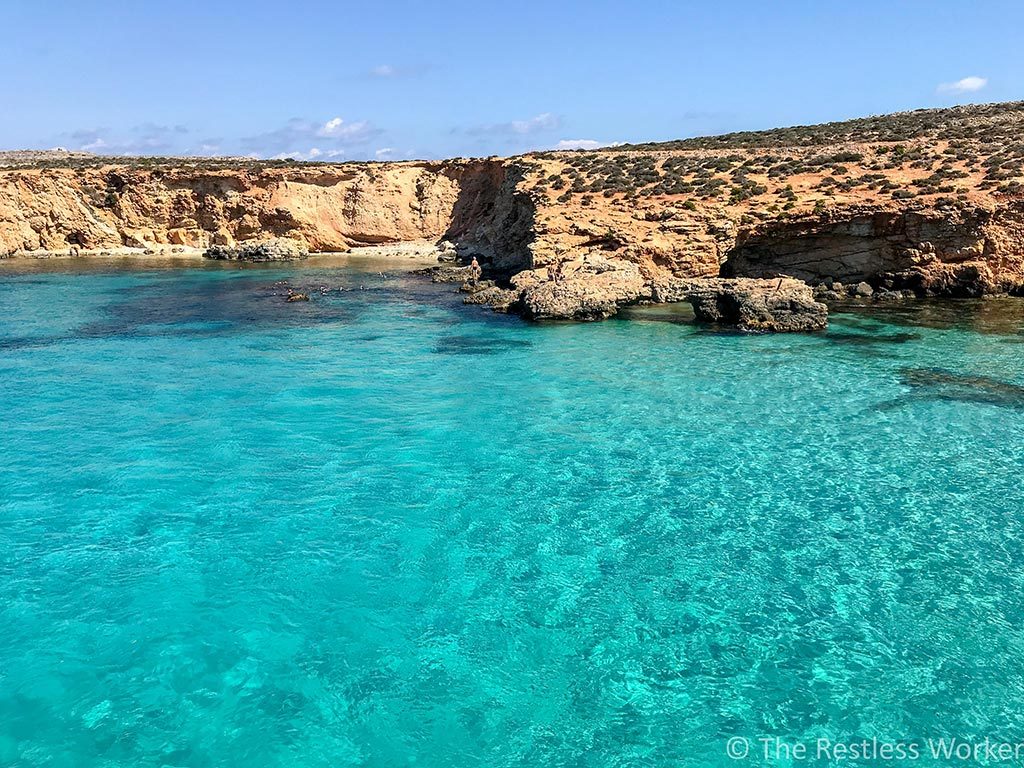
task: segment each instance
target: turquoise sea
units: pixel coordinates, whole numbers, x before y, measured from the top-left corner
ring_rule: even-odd
[[[287,267],[112,261],[9,262],[0,271],[0,766],[594,766],[819,765],[829,760],[764,759],[756,743],[744,761],[729,759],[728,739],[1024,739],[1024,308],[1010,300],[848,309],[822,335],[748,336],[694,327],[685,307],[640,309],[605,323],[533,325],[463,305],[452,290],[374,263],[322,258]],[[312,293],[309,303],[285,303],[283,282]]]

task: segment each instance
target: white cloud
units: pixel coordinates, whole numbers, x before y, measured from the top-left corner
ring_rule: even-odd
[[[969,76],[954,82],[941,84],[938,88],[938,92],[955,93],[967,93],[979,91],[985,87],[988,83],[988,79],[983,77],[975,76]]]
[[[574,139],[572,140],[560,140],[554,147],[555,150],[574,150],[579,149],[588,150],[592,150],[604,147],[622,146],[625,142],[604,142],[591,139]]]
[[[283,151],[270,157],[273,160],[283,160],[288,159],[302,161],[316,161],[323,162],[327,160],[334,160],[342,158],[345,154],[345,151],[340,149],[330,149],[324,150],[317,147],[313,147],[305,151],[299,150]],[[259,153],[250,153],[249,157],[260,157]]]
[[[344,121],[339,117],[335,117],[325,123],[318,131],[318,135],[328,136],[331,135],[340,129]]]
[[[386,147],[378,149],[374,152],[376,159],[381,160],[390,158],[396,152],[395,148],[391,147]]]
[[[358,139],[373,130],[369,123],[365,121],[350,123],[346,123],[341,117],[336,117],[329,120],[320,127],[316,132],[317,137],[340,139]]]
[[[520,134],[528,134],[545,130],[551,130],[559,127],[560,122],[558,118],[550,113],[543,113],[526,120],[512,121],[510,125],[514,132]]]
[[[308,158],[312,149],[316,150],[316,156],[337,157],[351,147],[366,144],[383,132],[367,121],[348,122],[337,116],[321,123],[295,118],[278,129],[242,139],[240,144],[244,149],[262,155]]]
[[[72,149],[108,155],[166,155],[181,151],[181,137],[189,133],[186,127],[179,125],[170,126],[151,123],[143,123],[126,130],[114,131],[105,128],[76,130],[68,134],[62,134],[62,138],[66,137],[68,145]]]
[[[466,132],[471,135],[482,135],[525,136],[557,129],[561,123],[560,119],[552,113],[541,113],[531,118],[484,125],[469,128]]]
[[[381,78],[385,78],[392,77],[398,74],[398,70],[394,66],[386,64],[382,64],[372,68],[370,71],[370,75]]]

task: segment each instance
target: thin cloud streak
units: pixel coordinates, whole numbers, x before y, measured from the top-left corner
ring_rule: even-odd
[[[968,76],[957,81],[949,83],[940,84],[937,90],[941,93],[952,93],[959,94],[976,92],[986,87],[988,83],[988,79],[980,76]]]

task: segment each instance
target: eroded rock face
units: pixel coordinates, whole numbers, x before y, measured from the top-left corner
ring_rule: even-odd
[[[463,284],[462,291],[468,293],[463,303],[485,305],[502,312],[515,311],[533,320],[595,320],[611,317],[624,305],[650,301],[662,303],[686,301],[693,305],[697,321],[731,326],[754,332],[797,332],[821,330],[827,326],[827,306],[815,300],[811,286],[791,278],[772,279],[674,278],[647,280],[635,265],[591,255],[573,262],[566,276],[547,269],[524,271],[513,277],[509,287],[502,287],[487,279],[478,285]]]
[[[736,246],[727,255],[720,271],[723,277],[761,277],[790,276],[816,284],[831,280],[889,290],[910,289],[923,296],[969,297],[1014,292],[1024,286],[1024,253],[1021,228],[1024,208],[1018,202],[997,210],[974,205],[910,211],[876,211],[862,210],[836,211],[820,218],[810,217],[791,222],[773,222],[738,237]]]
[[[244,241],[233,246],[223,245],[213,245],[203,253],[205,259],[257,262],[286,261],[302,259],[308,257],[308,251],[302,243],[288,238],[276,238],[267,240],[254,240]]]
[[[804,332],[824,329],[827,325],[828,310],[826,305],[815,300],[810,286],[799,280],[784,278],[768,280],[746,278],[728,279],[697,279],[680,288],[680,295],[692,304],[697,321],[733,326],[745,331],[762,332]]]

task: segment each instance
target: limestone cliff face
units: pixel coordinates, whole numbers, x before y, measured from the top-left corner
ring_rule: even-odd
[[[481,255],[493,269],[510,274],[533,266],[534,203],[521,186],[526,172],[515,160],[459,160],[435,163],[399,163],[298,166],[255,171],[244,169],[205,170],[173,166],[142,169],[113,163],[102,167],[0,170],[0,255],[39,251],[93,250],[174,245],[202,248],[253,239],[287,237],[300,241],[314,252],[337,251],[360,245],[446,239],[461,242]]]
[[[0,252],[136,247],[170,244],[201,248],[245,239],[286,236],[302,241],[313,251],[343,250],[354,245],[439,238],[450,227],[466,165],[451,162],[443,168],[426,162],[380,165],[312,166],[251,172],[246,169],[206,171],[186,167],[143,169],[115,165],[78,169],[32,169],[0,171]]]
[[[1024,201],[1012,201],[1000,206],[958,205],[912,210],[891,210],[863,207],[834,211],[822,216],[775,223],[739,233],[736,246],[727,253],[722,268],[723,276],[774,277],[787,275],[815,284],[830,278],[846,282],[866,281],[898,289],[907,288],[937,295],[964,296],[1014,292],[1024,286]]]
[[[444,172],[456,180],[460,189],[459,197],[453,210],[451,224],[445,232],[445,239],[460,243],[483,259],[493,271],[509,275],[535,266],[534,248],[537,238],[535,223],[536,203],[524,188],[526,169],[515,160],[503,161],[484,161],[454,168],[445,168]]]

